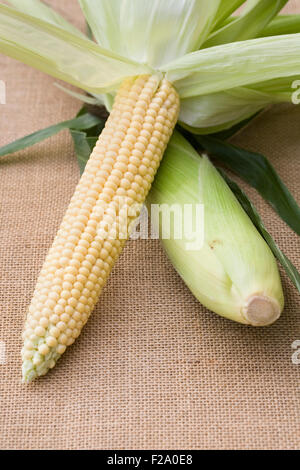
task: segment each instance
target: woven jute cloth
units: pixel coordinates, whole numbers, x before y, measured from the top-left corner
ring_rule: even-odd
[[[37,276],[79,177],[79,173],[70,136],[66,131],[47,141],[0,161],[0,341],[6,345],[5,363],[0,366],[0,449],[11,449],[297,449],[300,443],[299,384],[300,366],[292,363],[292,343],[300,338],[300,301],[295,289],[282,273],[286,304],[282,317],[271,327],[257,329],[233,323],[210,312],[200,305],[176,273],[157,241],[129,241],[94,312],[80,337],[48,375],[30,385],[21,384],[20,363],[21,335],[25,311],[33,292]],[[15,61],[0,56],[0,79],[5,81],[7,89],[7,105],[0,105],[0,146],[38,129],[74,116],[81,104],[53,86],[54,80]],[[242,147],[265,153],[299,202],[300,146],[300,108],[292,105],[279,105],[265,112],[233,140]],[[268,229],[283,250],[299,269],[300,248],[299,240],[256,193],[247,186],[242,185],[257,207]],[[82,17],[76,1],[48,0],[51,4],[77,25],[83,27]],[[300,11],[299,0],[288,3],[289,12]]]

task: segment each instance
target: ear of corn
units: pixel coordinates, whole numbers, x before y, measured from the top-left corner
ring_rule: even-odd
[[[179,107],[179,99],[173,87],[165,80],[160,81],[156,76],[141,76],[135,79],[128,79],[122,85],[116,97],[112,111],[76,189],[56,237],[40,273],[32,301],[28,311],[24,332],[24,346],[22,351],[23,365],[23,381],[30,381],[38,376],[43,375],[54,366],[57,360],[79,335],[91,312],[128,236],[131,223],[138,216],[140,208],[146,197],[178,117]]]
[[[191,241],[189,232],[184,232],[182,237],[176,237],[177,226],[171,226],[170,237],[161,240],[172,263],[187,285],[201,303],[211,310],[220,315],[238,322],[255,326],[261,326],[271,324],[279,317],[284,305],[284,299],[277,265],[273,254],[244,211],[223,179],[205,155],[201,157],[183,137],[175,131],[169,144],[160,168],[147,200],[148,204],[170,207],[180,204],[183,210],[186,204],[193,207],[190,226],[203,228],[203,244],[197,248],[191,247]],[[203,205],[204,219],[197,222],[197,204]],[[160,223],[160,235],[163,239],[163,219],[152,219],[152,224]]]

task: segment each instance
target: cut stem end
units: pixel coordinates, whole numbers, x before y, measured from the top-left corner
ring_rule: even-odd
[[[248,323],[253,326],[265,326],[270,325],[276,321],[280,317],[281,311],[279,304],[275,300],[263,295],[257,295],[250,297],[247,304],[243,310],[243,314]]]

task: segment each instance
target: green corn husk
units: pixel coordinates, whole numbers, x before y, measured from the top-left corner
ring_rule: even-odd
[[[153,211],[153,204],[164,204],[170,206],[177,204],[204,204],[204,243],[200,249],[191,249],[191,238],[183,233],[183,237],[176,240],[178,228],[174,222],[171,226],[169,239],[163,239],[161,216],[159,223],[160,236],[164,247],[172,263],[184,281],[199,301],[208,308],[218,314],[241,323],[261,326],[273,323],[280,315],[283,309],[284,301],[280,278],[276,262],[270,249],[245,213],[221,176],[206,156],[199,156],[193,148],[180,134],[175,132],[170,142],[148,198],[148,208]],[[196,210],[192,210],[192,224],[196,227]],[[153,228],[158,231],[158,220],[152,220]]]

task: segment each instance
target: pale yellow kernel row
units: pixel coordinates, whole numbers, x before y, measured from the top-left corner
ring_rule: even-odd
[[[65,216],[39,276],[33,299],[28,311],[24,333],[23,359],[28,360],[44,374],[43,361],[47,361],[45,369],[52,368],[56,360],[77,337],[88,318],[125,243],[131,222],[138,216],[142,205],[149,190],[166,146],[177,120],[179,105],[178,97],[170,84],[163,80],[159,86],[157,77],[142,76],[125,82],[118,93],[111,114],[99,139],[73,196]]]

